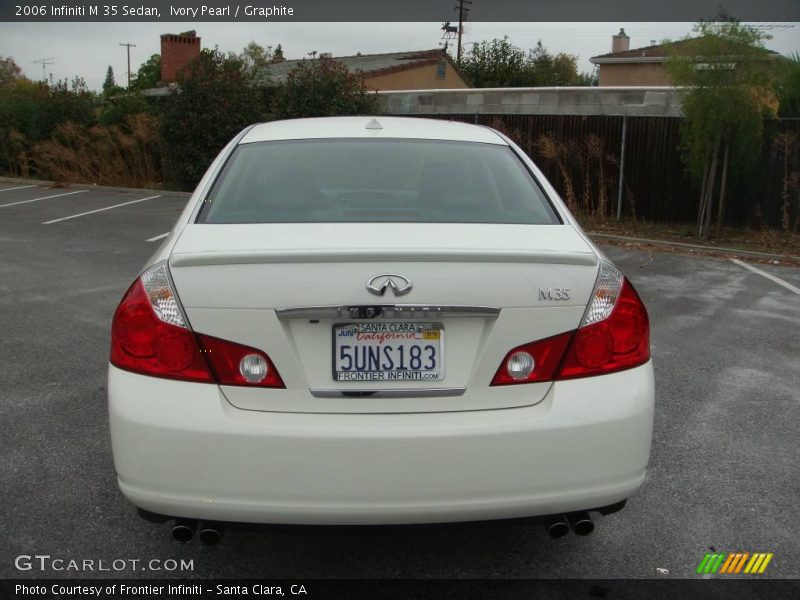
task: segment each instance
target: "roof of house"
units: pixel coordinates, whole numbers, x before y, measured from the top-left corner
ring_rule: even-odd
[[[348,70],[352,72],[360,71],[363,76],[373,77],[387,74],[436,63],[443,59],[453,63],[445,51],[440,49],[412,51],[377,54],[366,54],[329,58],[344,63]],[[268,76],[274,81],[284,81],[292,70],[306,59],[301,60],[288,60],[278,63],[272,63],[267,68]]]
[[[693,42],[700,38],[692,38],[670,42],[666,42],[654,45],[622,51],[609,53],[596,56],[590,58],[590,62],[597,64],[621,62],[665,62],[670,52],[675,49],[687,45],[687,43]],[[769,54],[777,55],[775,51],[767,50]]]

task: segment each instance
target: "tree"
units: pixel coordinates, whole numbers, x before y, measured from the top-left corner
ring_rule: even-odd
[[[225,55],[218,50],[203,49],[198,58],[191,62],[178,73],[177,84],[163,100],[161,111],[161,130],[164,143],[168,178],[185,188],[190,188],[196,185],[212,160],[231,139],[246,126],[265,119],[268,114],[267,90],[256,86],[252,73],[247,70],[239,58]]]
[[[136,74],[132,77],[130,90],[142,90],[156,87],[161,78],[161,56],[158,54],[152,54],[150,58],[141,65]]]
[[[526,62],[525,52],[509,42],[507,36],[502,39],[485,40],[475,44],[462,57],[459,66],[462,71],[474,86],[479,88],[492,87],[519,87],[529,85],[529,74]]]
[[[773,89],[776,63],[774,54],[765,49],[763,43],[768,37],[756,28],[722,15],[716,20],[702,21],[695,26],[693,36],[678,44],[672,44],[666,67],[674,85],[684,86],[682,107],[685,116],[681,131],[685,163],[689,171],[701,185],[697,224],[699,238],[708,239],[716,192],[718,186],[717,227],[721,227],[724,216],[724,205],[729,172],[733,169],[740,171],[753,165],[760,155],[763,135],[763,117],[775,115],[777,103]]]
[[[567,86],[576,85],[580,82],[577,67],[577,57],[566,53],[550,54],[539,40],[537,46],[529,51],[527,59],[527,68],[529,72],[529,86]]]
[[[779,113],[781,117],[800,117],[800,53],[795,52],[782,60],[779,68],[778,85]]]
[[[269,65],[273,55],[271,46],[262,46],[253,41],[247,44],[238,56],[246,69],[258,69],[266,67]]]
[[[577,56],[565,53],[551,54],[539,40],[535,48],[525,51],[509,42],[507,36],[501,40],[497,39],[477,43],[463,56],[459,66],[475,87],[530,87],[588,85],[577,71]]]
[[[23,77],[21,69],[15,62],[12,57],[0,57],[0,86],[10,85],[19,79]]]
[[[574,85],[579,86],[587,86],[587,87],[599,85],[599,78],[598,73],[596,70],[589,73],[585,72],[579,73],[575,82]]]
[[[115,83],[114,75],[112,66],[109,65],[107,71],[106,76],[104,82],[102,86],[103,91],[107,94],[117,87]]]
[[[280,118],[296,118],[320,116],[371,114],[377,112],[377,99],[374,94],[369,93],[360,75],[350,73],[342,62],[326,58],[315,58],[300,62],[289,74],[285,83],[277,88],[273,106],[274,114]]]
[[[115,87],[113,97],[104,93],[98,114],[98,122],[102,125],[114,125],[123,130],[127,130],[131,121],[131,117],[144,114],[157,119],[157,106],[158,98],[148,98],[141,94],[135,93],[127,93],[121,88]]]

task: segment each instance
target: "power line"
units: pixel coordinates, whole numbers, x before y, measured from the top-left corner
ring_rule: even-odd
[[[121,43],[118,45],[126,47],[127,51],[127,87],[130,88],[131,79],[130,58],[130,47],[136,47],[136,44],[126,43]]]
[[[40,63],[42,66],[42,75],[43,73],[42,81],[46,81],[46,65],[51,65],[56,63],[50,61],[55,61],[55,57],[49,57],[33,61],[35,63]]]

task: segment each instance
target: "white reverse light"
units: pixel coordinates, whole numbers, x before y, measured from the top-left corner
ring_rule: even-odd
[[[183,328],[188,328],[184,319],[176,296],[172,288],[167,270],[167,266],[164,260],[153,265],[142,274],[140,279],[150,301],[155,314],[163,322]]]
[[[518,381],[523,380],[530,376],[534,368],[535,364],[533,356],[527,352],[521,351],[520,352],[516,352],[510,356],[507,362],[507,372],[513,379]]]
[[[624,277],[620,271],[612,264],[603,260],[600,264],[600,268],[591,300],[581,325],[583,327],[605,320],[610,316],[616,304],[622,289]]]
[[[246,380],[251,383],[257,383],[263,380],[268,375],[268,365],[265,359],[261,356],[257,354],[248,354],[241,358],[239,365],[239,371]]]

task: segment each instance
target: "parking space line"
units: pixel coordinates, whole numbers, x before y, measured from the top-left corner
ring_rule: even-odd
[[[168,232],[153,237],[146,240],[146,242],[154,242],[165,238],[172,232]]]
[[[800,296],[800,288],[797,287],[773,275],[734,258],[729,259],[734,263],[766,278],[782,286]]]
[[[78,190],[75,191],[64,193],[47,196],[39,198],[32,199],[9,203],[0,205],[0,208],[12,206],[53,198],[75,194],[88,192],[90,190]]]
[[[3,192],[17,190],[26,189],[34,187],[38,187],[35,185],[27,185],[25,186],[14,187],[10,188],[0,189],[0,192]]]
[[[149,197],[127,202],[114,205],[81,213],[48,221],[41,223],[44,225],[55,223],[80,217],[108,210],[157,198],[161,197],[161,195],[157,195]]]

